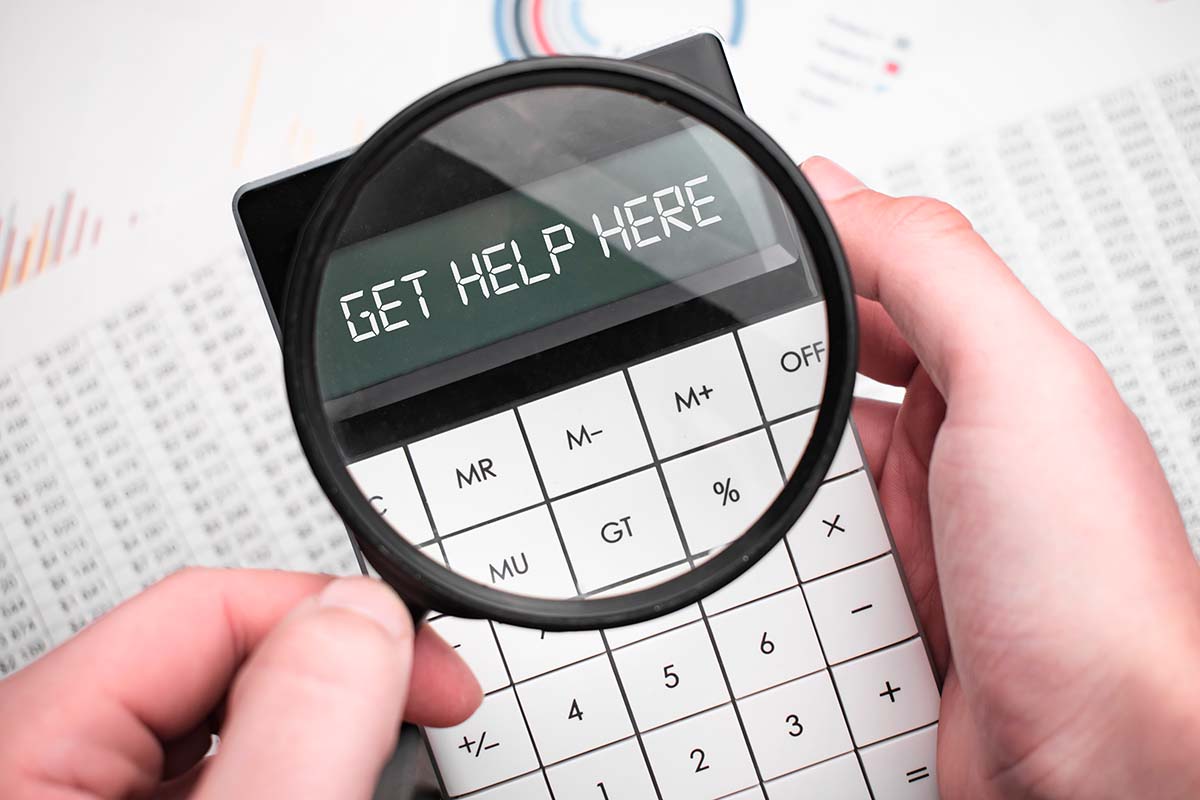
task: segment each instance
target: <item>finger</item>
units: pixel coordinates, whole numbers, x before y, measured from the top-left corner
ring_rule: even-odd
[[[0,728],[6,731],[0,754],[0,775],[20,774],[35,794],[51,794],[60,787],[98,796],[144,794],[155,787],[164,773],[166,749],[181,743],[180,756],[172,751],[170,770],[183,769],[198,748],[194,733],[219,704],[243,659],[292,608],[330,582],[327,576],[267,571],[190,569],[175,574],[114,609],[74,638],[0,684]],[[469,715],[479,687],[465,666],[430,647],[419,648],[414,673],[421,684],[424,704],[452,709],[445,714]],[[428,681],[423,677],[436,671],[442,678]]]
[[[304,601],[261,643],[237,677],[229,695],[221,749],[202,780],[198,797],[257,796],[370,798],[382,768],[394,748],[409,688],[415,636],[409,611],[387,586],[367,578],[351,578],[332,582],[316,597]]]
[[[196,789],[208,765],[208,761],[202,761],[185,773],[175,778],[164,781],[153,794],[154,800],[190,800],[194,795]]]
[[[1049,368],[1054,346],[1075,348],[1075,341],[1037,302],[958,211],[943,203],[925,198],[893,198],[871,191],[849,173],[824,158],[811,158],[803,164],[803,171],[820,195],[832,219],[852,269],[857,293],[880,302],[945,397],[949,397],[957,382],[1016,390],[1028,380],[1033,359],[1013,358],[1013,353],[1037,353],[1037,363]]]
[[[165,743],[161,776],[162,780],[170,780],[183,775],[197,765],[212,748],[214,730],[206,720],[188,733],[172,741]]]
[[[405,719],[416,724],[437,727],[448,727],[462,722],[474,712],[482,700],[481,688],[461,657],[434,629],[427,625],[421,625],[416,636],[412,685],[414,689],[409,696]]]
[[[944,674],[950,657],[949,644],[935,557],[932,520],[928,501],[930,462],[937,435],[945,415],[945,404],[926,371],[918,368],[909,384],[905,400],[898,412],[887,458],[879,479],[879,489],[893,534],[897,552],[939,674]]]
[[[896,417],[900,407],[895,404],[868,398],[856,398],[853,403],[853,419],[858,431],[865,455],[867,464],[876,483],[880,481],[880,476],[891,441]]]
[[[915,354],[883,307],[876,301],[861,296],[856,298],[860,335],[860,347],[858,369],[860,373],[879,382],[893,386],[906,386],[919,362]]]
[[[0,774],[11,774],[7,768],[17,764],[34,790],[50,794],[62,787],[102,797],[147,793],[159,783],[164,763],[163,744],[190,734],[219,700],[246,653],[299,601],[317,591],[331,579],[323,576],[260,571],[190,569],[176,573],[114,609],[74,638],[0,684],[0,727],[10,732],[0,753]]]

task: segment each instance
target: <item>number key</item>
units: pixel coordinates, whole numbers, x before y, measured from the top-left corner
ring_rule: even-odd
[[[711,616],[784,589],[796,586],[797,582],[793,566],[785,545],[781,542],[745,573],[726,586],[705,598],[702,602],[704,609]]]
[[[630,738],[621,742],[548,768],[547,772],[555,797],[576,800],[656,800],[657,796],[641,751],[635,739]]]
[[[604,652],[604,643],[598,631],[551,632],[496,623],[495,628],[510,671],[515,681],[522,681],[548,672],[557,668],[581,661],[591,656]]]
[[[852,752],[806,768],[769,782],[767,785],[771,798],[837,798],[841,800],[871,800],[858,760]]]
[[[721,797],[755,784],[756,775],[732,705],[726,705],[646,734],[643,740],[664,800],[701,800]]]
[[[616,651],[614,657],[636,720],[641,730],[646,730],[728,701],[728,693],[704,623],[692,623],[683,627],[637,643]]]
[[[824,660],[800,588],[795,588],[715,616],[711,618],[712,629],[735,696],[740,697],[823,668]]]
[[[601,655],[521,684],[517,687],[528,722],[543,763],[550,764],[624,738],[633,733],[631,722],[607,656]]]
[[[754,787],[745,791],[728,797],[724,800],[764,800],[765,796],[762,789],[758,787]]]
[[[817,673],[738,701],[745,727],[764,779],[769,779],[848,751],[853,747],[829,673],[823,670]]]
[[[551,800],[544,777],[538,772],[502,784],[472,796],[472,800]]]
[[[812,412],[772,424],[771,430],[786,473],[792,473],[811,440],[818,412]],[[826,474],[827,479],[837,477],[858,469],[864,465],[855,436],[852,423],[848,423],[844,431],[834,458]]]

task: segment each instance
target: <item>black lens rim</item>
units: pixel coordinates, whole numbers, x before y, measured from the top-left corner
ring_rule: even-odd
[[[290,271],[283,316],[284,375],[289,405],[300,442],[318,481],[374,568],[409,604],[455,616],[481,618],[550,631],[607,628],[640,622],[680,609],[722,588],[754,565],[781,540],[810,503],[831,464],[848,421],[857,363],[858,337],[853,288],[840,242],[814,191],[780,146],[738,109],[717,95],[670,73],[643,64],[592,57],[557,57],[505,63],[461,78],[421,98],[387,122],[348,159],[326,189],[304,228]],[[788,207],[808,245],[825,299],[828,330],[828,370],[820,407],[809,444],[784,488],[758,519],[741,537],[703,564],[661,585],[613,597],[554,600],[517,595],[485,586],[443,567],[396,534],[353,482],[324,414],[315,356],[316,309],[324,266],[360,192],[389,160],[429,128],[468,107],[511,92],[565,85],[621,90],[668,104],[726,135],[765,174]]]

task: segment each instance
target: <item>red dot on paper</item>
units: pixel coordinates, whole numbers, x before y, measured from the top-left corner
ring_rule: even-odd
[[[890,74],[894,75],[899,73],[900,69],[900,64],[894,61],[890,61],[885,64],[885,71]]]

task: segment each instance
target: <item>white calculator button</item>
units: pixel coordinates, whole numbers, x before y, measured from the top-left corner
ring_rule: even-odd
[[[450,567],[458,573],[485,585],[506,591],[541,597],[564,598],[575,597],[577,593],[555,528],[547,507],[542,506],[442,539]]]
[[[796,575],[785,545],[781,542],[744,574],[702,601],[705,610],[711,615],[716,614],[731,608],[796,585]]]
[[[732,333],[657,358],[628,369],[658,457],[663,458],[757,426],[761,421],[745,370]]]
[[[785,471],[789,474],[794,470],[809,442],[816,421],[817,413],[811,412],[772,424],[771,428]],[[849,422],[844,430],[837,450],[826,474],[826,478],[833,478],[855,470],[862,466],[863,462],[853,430],[853,422]]]
[[[709,618],[719,652],[735,696],[740,697],[824,668],[825,664],[800,588],[795,588]]]
[[[649,447],[623,371],[613,374],[540,399],[521,407],[519,413],[548,494],[553,497],[635,469],[651,462]]]
[[[810,798],[825,800],[871,800],[871,796],[864,779],[862,771],[855,754],[850,753],[768,782],[767,793],[770,800],[806,800]]]
[[[538,761],[515,696],[511,688],[486,697],[480,707],[465,723],[449,728],[424,728],[447,792],[453,798],[526,773],[538,768]]]
[[[940,697],[923,642],[919,638],[835,667],[833,673],[855,741],[860,747],[935,722],[938,718]]]
[[[645,759],[636,739],[630,738],[621,742],[548,768],[547,774],[556,798],[564,800],[657,800],[658,796],[646,767]]]
[[[727,705],[645,734],[643,740],[664,800],[712,800],[749,787],[756,782],[757,777],[732,705]]]
[[[741,700],[739,706],[749,739],[763,777],[767,780],[852,750],[853,746],[834,688],[827,671],[823,670],[814,674]]]
[[[552,800],[546,785],[546,780],[540,772],[535,773],[504,783],[471,796],[470,800]]]
[[[607,655],[601,655],[577,664],[560,669],[519,685],[517,689],[535,742],[544,764],[550,764],[622,739],[633,734],[632,724]]]
[[[349,473],[376,511],[404,538],[415,545],[433,539],[433,530],[413,477],[413,470],[402,446],[349,465]]]
[[[682,628],[662,634],[615,651],[614,656],[620,678],[640,730],[644,731],[729,701],[728,692],[707,631],[703,623],[692,623]]]
[[[408,446],[439,533],[444,535],[535,504],[543,499],[525,442],[513,411],[506,411],[425,439]]]
[[[645,622],[605,630],[605,634],[610,646],[615,649],[669,630],[677,628],[701,618],[699,604],[692,604],[672,613],[651,619]],[[656,585],[689,571],[691,566],[685,563],[627,583],[617,588],[597,596],[606,596],[632,592]]]
[[[604,644],[599,631],[550,632],[496,623],[495,628],[510,671],[514,680],[519,682],[604,652]]]
[[[491,692],[509,685],[508,676],[490,624],[487,620],[467,619],[443,616],[432,620],[429,624],[464,660],[471,669],[484,692]]]
[[[835,664],[917,635],[917,627],[894,559],[890,554],[852,568],[805,584],[805,593],[829,663]]]
[[[937,726],[935,725],[878,744],[861,751],[862,760],[876,800],[938,800],[937,763]]]
[[[800,579],[806,581],[880,555],[890,550],[890,542],[866,471],[861,471],[822,485],[813,500],[789,533],[788,537]]]
[[[691,553],[701,553],[728,543],[742,534],[772,502],[782,487],[778,466],[766,432],[759,430],[664,463],[663,470],[679,520]]]
[[[674,612],[632,625],[606,628],[605,633],[609,646],[614,649],[655,636],[655,634],[673,630],[700,619],[700,604],[693,603]],[[691,564],[680,564],[621,585],[616,588],[596,596],[600,597],[630,593],[658,585],[691,570]]]
[[[553,508],[581,590],[586,593],[617,583],[624,579],[684,560],[684,554],[678,531],[666,499],[657,470],[649,468],[638,473],[553,502]]]
[[[836,477],[860,468],[864,463],[857,439],[853,422],[851,420],[843,432],[841,440],[830,468],[827,472],[827,478]]]
[[[779,315],[746,327],[738,332],[766,417],[772,419],[819,405],[824,388],[827,368],[827,322],[824,302],[817,303]]]
[[[672,613],[641,623],[606,630],[605,634],[612,648],[619,648],[683,626],[701,619],[700,607],[696,604],[692,604]]]
[[[348,469],[359,488],[368,498],[375,509],[407,540],[413,543],[422,543],[431,539],[433,534],[425,508],[417,488],[407,456],[402,446],[349,465]]]

